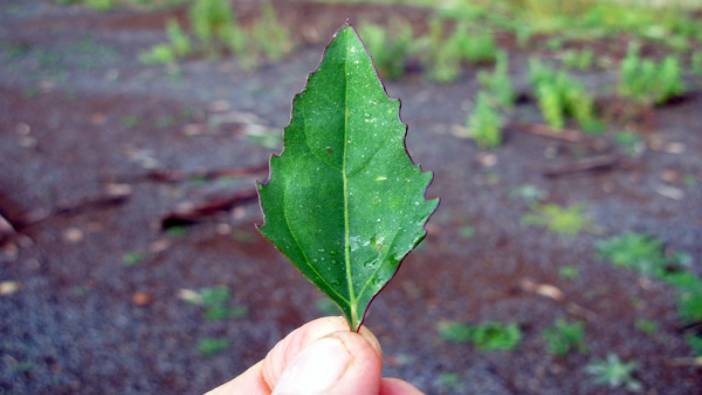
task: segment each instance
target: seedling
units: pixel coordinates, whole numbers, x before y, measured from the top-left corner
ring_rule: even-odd
[[[667,260],[663,252],[663,242],[650,235],[635,233],[625,233],[625,234],[597,242],[596,247],[601,257],[608,260],[617,266],[633,269],[645,275],[659,276],[663,274],[664,266]]]
[[[546,191],[542,190],[538,186],[530,184],[525,184],[518,187],[511,191],[510,196],[513,198],[523,199],[526,203],[531,204],[543,199],[547,196]]]
[[[595,384],[601,384],[606,385],[611,389],[615,389],[621,387],[633,392],[639,392],[642,388],[641,383],[632,376],[639,365],[635,362],[625,362],[621,361],[618,355],[613,354],[609,354],[605,360],[598,360],[591,363],[585,368],[587,373],[593,376]]]
[[[655,321],[647,319],[637,319],[635,323],[635,327],[638,331],[650,336],[658,332],[658,325]]]
[[[190,38],[182,29],[175,19],[171,19],[167,22],[166,29],[168,42],[156,45],[149,50],[140,54],[140,62],[147,64],[173,64],[180,58],[188,56],[192,50],[192,46]]]
[[[671,55],[659,62],[649,59],[644,59],[639,56],[639,45],[633,42],[628,49],[627,55],[621,63],[618,90],[620,95],[641,104],[647,105],[664,103],[673,97],[682,94],[684,90],[681,67],[678,58]]]
[[[239,318],[244,316],[249,312],[245,306],[229,307],[230,294],[229,289],[225,286],[217,286],[202,289],[198,292],[194,292],[188,293],[186,298],[184,298],[187,302],[204,307],[204,315],[207,320],[221,320],[231,318]]]
[[[694,355],[699,358],[702,357],[702,334],[696,333],[692,333],[685,336],[688,344],[692,350]]]
[[[468,128],[468,136],[475,140],[478,145],[483,148],[494,148],[500,145],[502,137],[502,130],[503,122],[501,114],[498,111],[490,98],[486,93],[479,94],[473,111],[467,120]]]
[[[702,50],[696,50],[691,56],[691,68],[692,72],[698,75],[702,75]]]
[[[625,152],[629,155],[633,156],[641,154],[645,150],[645,145],[642,141],[638,133],[627,131],[623,132],[618,132],[614,134],[614,141],[623,148]]]
[[[258,20],[253,28],[252,39],[252,47],[247,50],[254,53],[259,49],[262,53],[262,57],[269,61],[277,61],[284,57],[293,47],[289,31],[279,21],[278,16],[273,6],[270,1],[264,1],[261,7],[261,18]],[[234,47],[233,52],[243,54],[238,49]]]
[[[467,225],[460,228],[459,231],[460,236],[465,239],[468,239],[474,236],[475,232],[475,230],[472,226],[468,225]]]
[[[470,342],[473,335],[473,328],[467,324],[455,321],[440,321],[437,325],[437,332],[442,339],[448,342],[461,344]]]
[[[580,273],[577,267],[576,267],[568,265],[561,267],[559,270],[559,276],[564,279],[569,280],[573,280],[577,279],[580,275]]]
[[[138,264],[145,258],[145,254],[141,252],[137,251],[133,251],[124,255],[122,259],[124,267],[125,266],[134,266]]]
[[[449,342],[456,343],[472,343],[477,349],[485,351],[507,350],[511,350],[517,347],[521,340],[522,335],[519,326],[514,323],[506,324],[493,321],[489,321],[476,325],[470,325],[454,321],[441,321],[437,326],[437,330],[441,338]]]
[[[567,116],[572,116],[578,123],[582,129],[588,132],[597,132],[601,130],[602,126],[595,116],[594,109],[594,99],[587,92],[584,85],[578,80],[564,72],[557,72],[533,57],[529,62],[529,79],[538,100],[539,107],[547,124],[557,130],[562,129],[565,125]]]
[[[555,233],[567,236],[576,236],[580,231],[592,226],[590,219],[585,215],[584,206],[577,204],[567,207],[563,207],[553,204],[543,204],[533,208],[532,212],[526,215],[522,219],[523,223],[531,225],[540,225]]]
[[[491,31],[477,31],[471,28],[466,24],[460,22],[448,36],[445,31],[443,20],[439,18],[435,18],[430,21],[429,35],[421,41],[419,47],[425,49],[423,59],[424,66],[429,72],[429,78],[439,82],[449,82],[455,80],[460,74],[462,62],[481,63],[494,61],[497,55],[497,48]]]
[[[515,98],[515,94],[509,74],[509,58],[507,52],[501,51],[497,54],[495,67],[492,73],[481,71],[478,75],[478,79],[483,89],[490,95],[499,107],[504,110],[508,110],[512,108]]]
[[[557,319],[553,326],[548,328],[543,332],[543,336],[547,344],[547,349],[549,353],[559,356],[564,356],[573,351],[581,353],[587,352],[587,347],[584,340],[585,334],[585,328],[583,323],[579,321],[569,322],[563,319]]]
[[[358,330],[371,300],[391,278],[403,257],[425,237],[424,224],[439,202],[425,199],[424,194],[432,175],[414,164],[406,153],[404,139],[406,127],[399,119],[399,101],[388,98],[358,35],[349,25],[338,31],[326,50],[318,70],[309,77],[305,90],[294,98],[291,124],[284,130],[284,152],[271,158],[269,181],[258,188],[265,221],[260,230],[306,277],[323,291],[341,308],[352,330]]]
[[[388,79],[398,79],[404,76],[409,57],[413,53],[414,49],[413,44],[414,36],[412,28],[409,23],[397,19],[393,19],[388,30],[378,25],[368,23],[364,23],[359,26],[359,33],[372,57],[377,68],[381,75]]]
[[[455,29],[452,36],[449,39],[458,50],[460,55],[460,59],[475,64],[490,62],[495,61],[497,54],[497,46],[491,31],[482,30],[478,31],[471,29],[465,24],[458,24]]]
[[[580,50],[567,50],[560,55],[561,60],[566,68],[582,71],[585,71],[591,68],[593,63],[594,53],[591,49],[587,48]]]
[[[434,382],[437,387],[444,391],[456,392],[461,393],[465,390],[465,386],[460,375],[454,372],[441,372]]]
[[[213,338],[207,337],[199,340],[197,344],[197,348],[200,353],[201,354],[206,357],[211,357],[221,352],[230,347],[230,341],[225,338]]]

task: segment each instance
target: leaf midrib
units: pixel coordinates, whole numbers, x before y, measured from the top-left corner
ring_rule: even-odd
[[[343,79],[344,87],[344,129],[341,173],[343,189],[343,196],[344,206],[343,210],[344,218],[344,250],[345,268],[349,297],[349,305],[351,321],[354,331],[358,321],[357,302],[353,285],[353,280],[351,268],[350,243],[349,205],[348,178],[346,172],[347,163],[348,131],[348,120],[349,116],[348,97],[348,70],[347,72],[349,46],[347,39],[344,42]]]

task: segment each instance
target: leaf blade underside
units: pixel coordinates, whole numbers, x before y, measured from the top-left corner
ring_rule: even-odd
[[[404,145],[406,126],[399,118],[399,101],[388,97],[357,34],[349,25],[339,31],[327,48],[318,70],[309,76],[306,89],[295,97],[291,121],[284,134],[284,150],[280,155],[271,157],[269,182],[259,186],[259,195],[266,222],[259,229],[301,272],[339,305],[353,330],[359,329],[369,302],[395,274],[401,260],[425,236],[424,223],[437,206],[438,200],[426,200],[424,194],[433,174],[423,171],[410,160]]]

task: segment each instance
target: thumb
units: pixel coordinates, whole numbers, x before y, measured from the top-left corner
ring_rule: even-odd
[[[363,337],[359,334],[347,331],[339,331],[316,340],[308,345],[298,354],[293,358],[283,371],[273,390],[273,395],[293,395],[332,394],[337,395],[378,394],[380,390],[382,363],[377,350]]]

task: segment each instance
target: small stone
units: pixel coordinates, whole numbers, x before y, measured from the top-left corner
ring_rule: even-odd
[[[21,285],[17,282],[11,281],[2,281],[4,282],[0,282],[0,296],[8,296],[13,294],[19,290]]]
[[[75,243],[79,242],[83,239],[84,235],[83,231],[77,228],[73,227],[66,229],[63,233],[64,240],[70,243]]]
[[[16,133],[20,135],[25,136],[29,135],[31,132],[31,127],[27,123],[21,122],[19,123],[18,123],[15,129]]]
[[[144,306],[148,305],[152,303],[154,298],[153,297],[150,293],[138,291],[132,294],[132,303],[135,305],[140,306]]]
[[[672,142],[665,145],[664,152],[671,154],[682,154],[685,150],[685,145],[681,143],[677,142]]]
[[[162,252],[166,250],[170,247],[170,242],[166,239],[160,239],[151,243],[149,247],[149,251],[152,253],[158,253]]]
[[[677,188],[664,185],[659,185],[655,188],[657,193],[665,197],[675,200],[682,200],[684,197],[684,191]]]
[[[105,187],[106,193],[111,196],[118,197],[125,197],[130,195],[132,191],[132,187],[128,184],[109,183]]]
[[[484,167],[494,167],[497,163],[497,157],[495,154],[489,153],[479,153],[477,157],[480,164]]]

